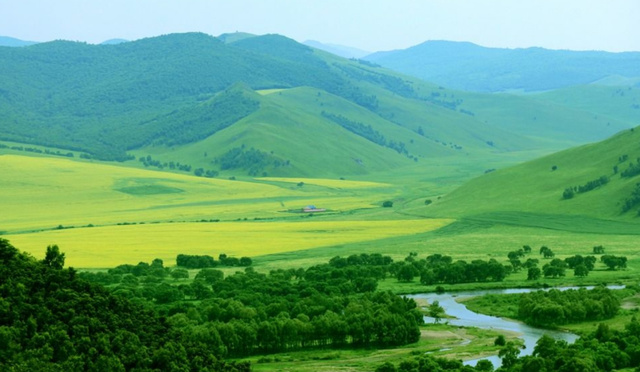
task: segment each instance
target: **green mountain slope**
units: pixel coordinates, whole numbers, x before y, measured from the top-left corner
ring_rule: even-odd
[[[579,217],[590,219],[617,220],[638,223],[640,206],[640,145],[640,127],[620,133],[604,141],[574,148],[509,168],[496,171],[471,181],[430,206],[419,209],[425,214],[485,219],[507,223],[520,219],[529,221],[525,224],[544,226],[554,220],[551,224],[579,224]],[[565,190],[571,188],[573,195],[565,195]],[[594,224],[593,229],[603,228]],[[604,176],[608,181],[602,182]]]
[[[554,103],[591,113],[595,116],[605,116],[622,120],[638,125],[640,122],[640,84],[625,84],[615,81],[616,85],[609,85],[604,82],[588,85],[571,87],[527,96],[541,101]]]
[[[627,117],[597,116],[579,107],[567,107],[552,102],[524,97],[478,94],[451,90],[377,67],[366,61],[349,60],[309,47],[279,35],[227,34],[218,38],[196,33],[168,35],[113,45],[97,45],[60,41],[19,48],[0,48],[0,140],[41,145],[83,152],[83,156],[106,160],[122,160],[151,156],[159,162],[188,164],[191,171],[253,175],[348,176],[419,166],[420,172],[446,158],[450,164],[484,160],[505,164],[605,137],[631,125]],[[478,163],[477,170],[490,168]]]
[[[407,49],[387,52],[378,52],[364,58],[367,60],[395,70],[456,89],[484,92],[491,92],[512,90],[539,91],[590,83],[614,75],[629,77],[640,77],[640,53],[635,52],[621,53],[613,53],[590,51],[581,52],[561,50],[548,50],[540,48],[514,49],[487,48],[466,42],[429,41]]]

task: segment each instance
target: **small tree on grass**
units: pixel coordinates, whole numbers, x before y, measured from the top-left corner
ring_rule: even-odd
[[[579,277],[584,277],[588,276],[589,272],[589,270],[586,265],[582,264],[580,264],[576,266],[574,270],[574,276]]]
[[[538,280],[541,276],[542,273],[541,272],[540,268],[536,267],[531,267],[528,269],[528,273],[527,280]]]
[[[383,202],[382,206],[386,208],[390,208],[393,207],[393,201],[390,201],[388,200]]]

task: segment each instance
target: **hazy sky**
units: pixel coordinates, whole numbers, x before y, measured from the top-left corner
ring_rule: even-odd
[[[640,0],[367,0],[88,0],[0,0],[0,36],[9,36],[32,41],[44,41],[63,39],[97,43],[114,38],[135,39],[177,32],[198,31],[217,36],[222,33],[240,31],[258,34],[277,33],[302,41],[311,39],[327,43],[340,44],[371,51],[405,48],[429,40],[469,41],[486,46],[514,48],[536,46],[555,49],[626,51],[640,51]]]

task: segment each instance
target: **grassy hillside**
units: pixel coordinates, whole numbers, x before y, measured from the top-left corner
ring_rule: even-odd
[[[640,84],[625,84],[607,85],[603,82],[584,86],[577,86],[527,96],[545,102],[550,102],[592,113],[594,118],[601,116],[605,116],[629,122],[636,126],[640,121]]]
[[[484,92],[492,92],[513,90],[538,91],[554,89],[582,84],[587,84],[615,75],[631,78],[640,77],[640,52],[615,53],[584,51],[548,50],[540,48],[514,49],[487,48],[466,42],[429,41],[407,49],[387,52],[378,52],[364,58],[367,60],[395,70],[456,89]]]
[[[574,231],[611,232],[621,232],[637,230],[639,203],[634,199],[640,180],[637,175],[623,176],[631,169],[637,169],[640,156],[640,131],[636,128],[622,132],[606,141],[574,148],[516,166],[496,171],[473,180],[430,206],[414,209],[428,215],[467,217],[506,223],[511,223],[551,228],[556,227]],[[564,196],[566,188],[572,188],[574,195],[570,199]],[[597,181],[604,177],[608,178],[609,182],[601,184]],[[622,222],[608,222],[602,220],[617,220]],[[629,199],[631,203],[624,207]]]
[[[625,118],[612,118],[606,115],[595,118],[584,110],[521,97],[481,95],[454,91],[386,70],[364,61],[347,60],[276,35],[257,36],[237,33],[214,38],[203,34],[176,34],[113,45],[92,45],[60,41],[19,48],[0,48],[0,140],[72,150],[86,158],[124,161],[136,157],[129,163],[173,170],[179,162],[183,172],[212,176],[258,175],[340,177],[368,175],[421,165],[419,172],[446,162],[466,163],[470,158],[488,160],[478,168],[491,169],[490,164],[535,156],[587,141],[598,140],[630,125]]]

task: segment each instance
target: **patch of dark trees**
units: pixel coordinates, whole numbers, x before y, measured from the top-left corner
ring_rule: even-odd
[[[510,267],[502,264],[493,259],[487,261],[481,260],[474,260],[470,262],[459,260],[454,262],[450,256],[438,254],[431,255],[423,259],[417,259],[416,253],[412,253],[402,262],[398,262],[390,265],[389,270],[390,274],[394,276],[400,281],[407,282],[412,281],[415,277],[419,277],[422,284],[429,285],[440,284],[444,283],[449,284],[483,282],[501,282],[511,271]]]
[[[65,256],[57,246],[49,246],[44,260],[39,261],[28,255],[21,253],[5,239],[0,239],[0,365],[2,370],[11,371],[226,371],[234,372],[249,371],[251,366],[247,362],[236,363],[222,361],[222,350],[211,348],[202,333],[189,333],[165,316],[160,316],[150,308],[113,294],[103,287],[83,280],[73,268],[63,269]]]
[[[565,189],[563,193],[563,199],[569,199],[573,198],[577,194],[584,193],[605,185],[610,181],[609,177],[603,175],[597,179],[590,181],[583,185],[570,187]]]
[[[400,154],[408,157],[411,159],[418,160],[414,156],[409,154],[405,143],[401,141],[387,140],[383,134],[372,128],[371,124],[367,125],[363,123],[351,120],[341,115],[336,115],[322,111],[322,116],[332,121],[347,130],[376,144],[394,150]]]
[[[191,283],[180,283],[190,275],[185,268],[158,270],[150,269],[145,277],[111,271],[104,273],[82,273],[82,277],[109,286],[115,294],[147,304],[185,332],[206,339],[210,348],[220,351],[221,355],[236,357],[262,353],[271,353],[318,347],[387,347],[403,345],[418,341],[420,334],[418,326],[422,323],[422,315],[413,300],[377,290],[378,281],[386,277],[385,267],[393,262],[388,256],[362,254],[344,258],[333,258],[330,263],[303,269],[274,270],[267,274],[257,273],[251,266],[226,277],[220,269],[202,268]],[[174,278],[174,285],[167,283],[164,279],[168,275]],[[154,261],[159,269],[159,260]]]
[[[215,260],[212,256],[206,255],[191,255],[181,254],[177,255],[176,262],[177,266],[192,269],[211,268],[219,266],[234,267],[247,267],[252,265],[252,259],[249,257],[240,257],[240,258],[228,256],[223,253],[219,255],[218,260]]]
[[[640,175],[640,158],[638,158],[635,163],[631,162],[628,165],[627,169],[624,170],[620,172],[621,177],[624,178],[629,178],[634,177],[638,175]],[[623,159],[625,160],[626,161],[628,157]],[[623,155],[622,159],[626,155]],[[615,167],[614,170],[616,169]]]
[[[54,151],[48,149],[42,150],[38,148],[31,147],[17,146],[12,146],[10,147],[4,144],[0,144],[0,149],[9,149],[17,151],[30,152],[32,153],[54,155],[57,156],[73,158],[74,154],[71,152],[67,152],[65,153],[58,150]]]
[[[571,289],[564,291],[554,289],[547,291],[538,291],[521,294],[518,309],[518,318],[530,325],[544,327],[554,327],[565,324],[609,319],[616,315],[621,304],[614,292],[604,287],[597,287],[591,290],[582,288],[575,290]]]
[[[623,204],[622,211],[624,212],[622,213],[627,212],[637,206],[640,205],[640,183],[637,183],[631,194],[625,200]],[[637,214],[640,215],[640,209]]]
[[[214,164],[219,164],[221,170],[229,170],[242,169],[247,171],[249,176],[259,176],[257,175],[267,176],[266,169],[270,167],[275,168],[290,166],[290,161],[282,159],[270,153],[253,148],[246,149],[246,147],[243,143],[240,147],[233,148],[228,151],[214,160]]]

